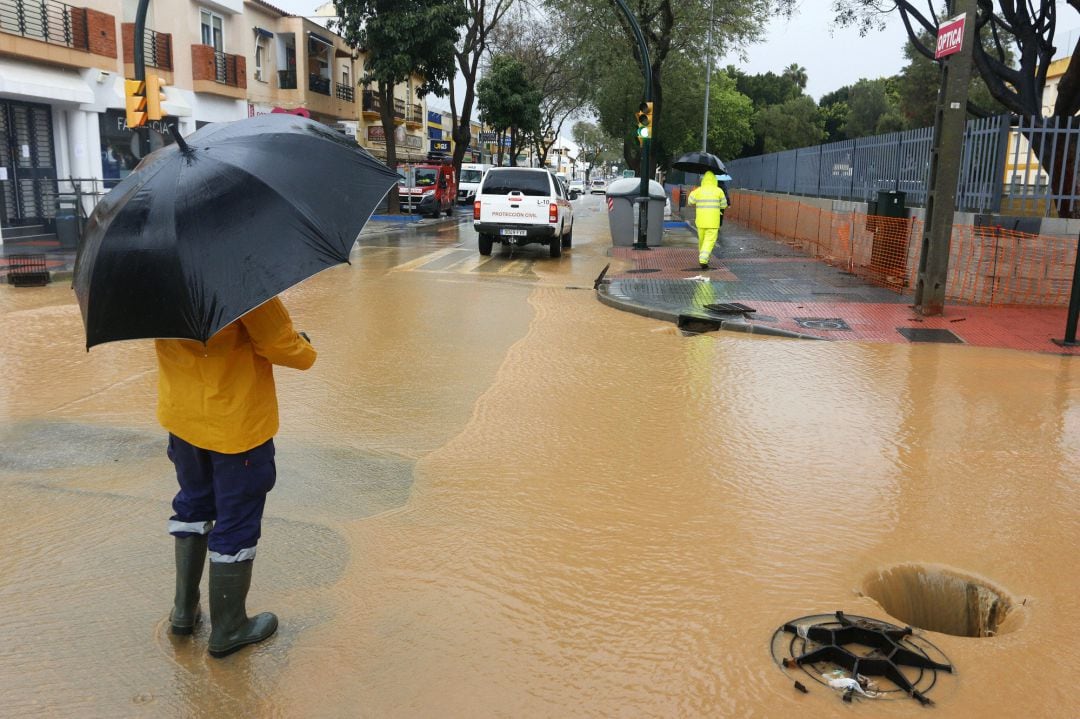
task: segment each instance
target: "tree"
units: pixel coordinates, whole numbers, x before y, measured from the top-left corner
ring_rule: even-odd
[[[762,153],[769,153],[821,144],[825,136],[823,123],[813,99],[807,96],[801,96],[777,105],[770,105],[759,110],[754,117],[754,130],[762,139]]]
[[[524,140],[539,130],[541,93],[527,78],[524,65],[512,57],[498,54],[493,60],[484,78],[479,81],[477,88],[479,106],[484,118],[501,137],[509,133],[510,166],[516,166],[518,154]],[[499,141],[499,164],[501,165],[503,143]]]
[[[879,121],[886,116],[891,116],[890,124],[894,125],[899,121],[902,126],[903,120],[899,111],[898,102],[889,96],[886,80],[880,78],[875,80],[861,79],[849,88],[848,113],[845,131],[848,138],[866,137],[882,132],[879,128]]]
[[[784,70],[782,76],[787,79],[791,80],[800,90],[805,90],[808,79],[808,75],[805,67],[801,66],[796,63],[792,63]]]
[[[910,127],[928,127],[934,124],[938,92],[940,85],[940,67],[938,63],[922,55],[911,42],[905,42],[904,54],[908,61],[898,77],[898,88],[900,96],[900,109]],[[969,88],[969,109],[978,114],[985,115],[1002,109],[991,95],[979,73],[973,73]],[[925,32],[921,33],[923,45],[929,46],[934,40]],[[983,42],[987,42],[988,38],[982,38]]]
[[[549,151],[556,141],[567,118],[581,106],[580,93],[582,77],[571,70],[570,55],[561,31],[552,32],[553,24],[559,22],[559,17],[542,17],[532,8],[518,8],[517,12],[510,12],[494,33],[491,48],[493,53],[513,57],[523,66],[527,81],[540,92],[538,128],[522,140],[531,143],[541,166],[545,165]]]
[[[386,146],[386,162],[391,167],[396,167],[396,141],[394,135],[394,87],[418,74],[424,79],[417,91],[419,98],[431,93],[442,97],[453,75],[454,45],[464,18],[458,0],[333,0],[339,18],[332,25],[352,47],[362,49],[367,55],[364,73],[359,82],[363,85],[375,82]],[[396,184],[390,191],[388,200],[390,213],[398,212],[397,189]]]
[[[973,63],[994,99],[1013,114],[1043,118],[1043,96],[1047,73],[1056,51],[1053,41],[1057,25],[1057,0],[978,0],[974,29],[980,38],[972,47]],[[933,60],[934,47],[924,43],[923,39],[936,37],[939,23],[950,16],[937,13],[933,0],[926,0],[925,5],[914,0],[833,0],[837,23],[856,26],[864,33],[884,26],[893,11],[899,16],[916,51]],[[1044,164],[1053,168],[1052,186],[1077,190],[1077,178],[1074,171],[1078,143],[1071,141],[1042,142],[1043,135],[1029,137],[1032,149]],[[1050,116],[1070,119],[1080,111],[1080,62],[1071,62],[1058,84],[1058,95]],[[1057,208],[1061,216],[1080,216],[1080,208],[1073,208],[1070,200],[1062,200]],[[1065,0],[1074,11],[1080,12],[1080,0]],[[1010,51],[1015,48],[1017,60],[1015,66],[1010,60]],[[1080,55],[1080,40],[1072,54]]]
[[[617,140],[606,133],[594,124],[588,122],[580,121],[573,125],[571,133],[572,138],[579,147],[578,161],[588,164],[585,180],[587,183],[590,178],[592,170],[604,159],[613,159],[614,151],[618,146]]]
[[[759,37],[767,20],[777,14],[789,12],[795,0],[712,0],[708,3],[680,2],[676,0],[637,0],[630,5],[649,52],[649,67],[642,68],[636,38],[631,25],[613,0],[546,0],[569,20],[564,25],[576,50],[580,72],[595,78],[593,94],[609,96],[603,100],[590,98],[597,105],[620,106],[621,102],[609,103],[614,89],[626,85],[631,92],[631,104],[619,108],[620,116],[601,118],[601,125],[612,134],[624,138],[624,155],[629,167],[640,166],[640,147],[631,134],[634,127],[633,112],[644,98],[643,73],[651,77],[654,127],[659,133],[667,118],[664,110],[666,99],[664,76],[666,65],[674,57],[693,58],[696,72],[704,74],[705,56],[719,46],[736,49]],[[712,7],[712,46],[706,47],[705,41]],[[629,73],[629,77],[615,75],[614,68]],[[659,156],[662,148],[651,142],[653,151]]]
[[[804,96],[794,77],[786,75],[778,75],[770,71],[762,74],[750,75],[744,73],[733,66],[728,65],[723,74],[734,80],[736,90],[750,100],[755,118],[768,108],[779,106]],[[775,146],[777,142],[775,135],[768,144],[761,129],[773,126],[774,121],[779,122],[783,120],[774,113],[768,113],[766,122],[760,123],[755,119],[752,123],[753,136],[736,155],[741,157],[759,155],[769,151],[765,150],[766,144]]]
[[[487,51],[489,41],[493,32],[513,5],[515,0],[456,0],[464,10],[466,18],[460,40],[456,45],[454,54],[464,86],[464,94],[459,108],[456,92],[452,89],[450,93],[451,114],[453,123],[452,136],[454,143],[453,162],[456,173],[460,174],[460,168],[471,139],[472,112],[476,98],[476,90],[481,60]]]

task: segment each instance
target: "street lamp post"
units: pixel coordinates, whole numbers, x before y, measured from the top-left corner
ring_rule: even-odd
[[[634,250],[647,250],[647,225],[649,193],[649,175],[651,137],[644,137],[642,141],[642,156],[640,168],[640,182],[638,202],[639,206],[637,240],[633,246]],[[615,0],[631,27],[638,45],[644,80],[645,102],[651,103],[653,99],[652,90],[651,65],[647,46],[638,23],[623,0]]]
[[[707,27],[706,54],[707,58],[703,121],[702,148],[703,153],[707,152],[707,139],[711,76],[712,44],[713,8],[713,3],[710,1],[710,11],[709,22]]]

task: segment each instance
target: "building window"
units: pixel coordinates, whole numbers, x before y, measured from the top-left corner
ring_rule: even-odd
[[[254,63],[255,61],[254,75],[255,79],[263,82],[267,82],[265,67],[266,57],[268,50],[267,41],[262,35],[257,35],[255,42],[255,50]]]
[[[216,52],[224,52],[223,31],[223,17],[204,9],[200,11],[201,25],[201,34],[202,44],[212,46]]]

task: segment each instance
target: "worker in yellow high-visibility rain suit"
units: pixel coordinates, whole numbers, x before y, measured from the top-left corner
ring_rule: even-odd
[[[695,223],[697,228],[699,241],[699,264],[702,269],[708,269],[708,262],[716,242],[721,221],[722,212],[728,207],[727,199],[723,191],[718,185],[717,178],[713,172],[708,171],[703,174],[701,185],[688,195],[688,204],[696,207],[696,216]]]

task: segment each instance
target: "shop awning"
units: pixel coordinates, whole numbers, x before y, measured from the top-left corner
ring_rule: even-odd
[[[95,103],[95,94],[77,72],[34,64],[11,59],[0,58],[0,95],[16,96],[40,100],[49,100],[83,104]]]
[[[274,37],[274,33],[268,30],[255,26],[254,31],[258,36],[269,39]]]

